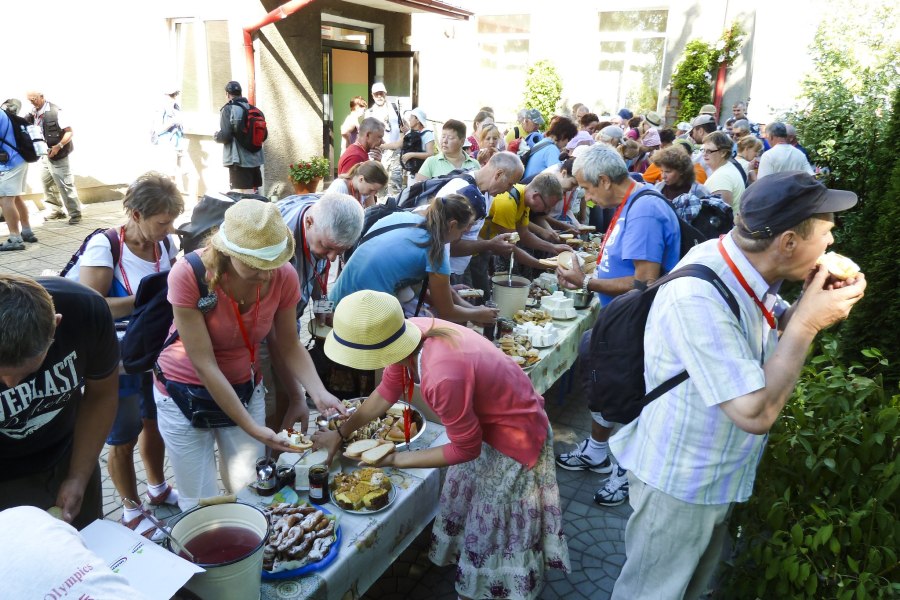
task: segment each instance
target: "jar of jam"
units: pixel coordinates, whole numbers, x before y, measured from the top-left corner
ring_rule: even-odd
[[[326,504],[329,500],[329,484],[328,480],[329,472],[327,465],[322,464],[310,466],[309,473],[309,497],[310,501],[316,504]]]

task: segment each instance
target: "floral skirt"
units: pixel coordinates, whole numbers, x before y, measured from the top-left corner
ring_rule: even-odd
[[[474,461],[449,467],[441,496],[439,512],[435,520],[429,557],[437,565],[457,564],[456,590],[460,595],[478,600],[488,598],[533,599],[538,597],[544,585],[545,570],[549,568],[570,572],[568,548],[564,535],[553,454],[552,432],[548,434],[537,464],[531,470],[486,444],[482,444],[482,454]]]

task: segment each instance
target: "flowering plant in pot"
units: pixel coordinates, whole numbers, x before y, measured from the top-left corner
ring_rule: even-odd
[[[330,167],[330,161],[326,158],[320,156],[301,160],[289,166],[289,176],[296,189],[302,189],[310,192],[314,191],[320,181],[329,173]]]

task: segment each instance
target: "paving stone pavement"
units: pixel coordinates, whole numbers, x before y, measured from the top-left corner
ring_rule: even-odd
[[[541,600],[602,600],[609,597],[614,582],[624,561],[624,527],[631,510],[626,503],[617,507],[600,507],[592,503],[593,495],[606,477],[589,472],[576,472],[559,469],[557,474],[572,569],[570,575],[552,572],[541,596]],[[35,210],[32,214],[32,226],[40,242],[28,245],[25,251],[0,253],[0,272],[13,272],[34,277],[46,269],[61,270],[86,235],[97,228],[114,226],[125,221],[121,201],[84,205],[82,223],[70,226],[64,221],[45,221]],[[457,596],[454,589],[455,567],[435,567],[427,558],[427,544],[430,526],[395,562],[364,596],[364,600],[455,600]],[[575,386],[559,405],[556,386],[547,392],[547,411],[553,427],[556,454],[570,449],[589,433],[590,415]],[[121,516],[121,505],[106,471],[107,446],[100,457],[103,475],[104,515],[113,521]],[[134,451],[139,493],[146,494],[146,479],[139,453]],[[164,518],[176,513],[175,509],[165,506],[156,509],[157,515]],[[0,240],[8,234],[5,223],[0,223]],[[166,471],[169,482],[174,483],[168,463]],[[186,198],[187,208],[192,209],[194,202]]]

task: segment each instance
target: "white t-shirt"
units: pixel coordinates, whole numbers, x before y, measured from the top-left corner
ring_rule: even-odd
[[[732,163],[729,162],[724,164],[714,171],[704,184],[712,195],[721,190],[730,192],[732,196],[731,206],[735,214],[738,212],[740,205],[740,199],[745,187],[743,179],[737,169]]]
[[[112,571],[101,557],[86,548],[78,532],[70,525],[33,506],[19,506],[0,511],[0,554],[3,558],[3,570],[2,597],[20,600],[44,600],[48,598],[64,598],[71,599],[86,598],[144,600],[145,596],[129,584],[126,578]]]
[[[466,179],[459,177],[451,180],[439,190],[435,197],[440,198],[456,192],[464,187],[471,185]],[[457,275],[462,275],[465,271],[471,259],[471,255],[467,256],[450,256],[450,261],[451,273]],[[461,239],[468,240],[477,240],[484,222],[484,218],[476,219],[472,226],[464,232]],[[492,196],[484,192],[486,203],[486,212],[489,213],[492,200]]]
[[[798,149],[791,145],[786,143],[782,143],[774,146],[764,153],[760,159],[757,177],[758,179],[770,174],[789,171],[802,171],[811,174],[814,172],[805,155]]]
[[[365,112],[365,117],[373,117],[381,121],[385,126],[385,131],[383,139],[383,143],[394,143],[401,139],[400,124],[398,117],[398,112],[393,108],[397,106],[396,101],[392,101],[388,98],[383,106],[379,106],[375,103]]]
[[[427,144],[431,142],[435,142],[435,136],[433,131],[428,129],[420,131],[423,151],[427,150]]]
[[[96,267],[105,267],[114,269],[114,278],[124,285],[124,281],[121,268],[114,268],[112,251],[109,240],[105,234],[99,233],[90,239],[87,246],[75,266],[67,273],[66,277],[79,282],[80,270],[81,266]],[[133,293],[137,291],[140,280],[147,276],[157,272],[156,261],[147,261],[133,254],[126,243],[122,248],[122,254],[120,258],[121,265],[124,269]],[[159,242],[159,272],[169,270],[178,251],[176,236],[170,235],[170,247],[167,253],[164,242]]]

